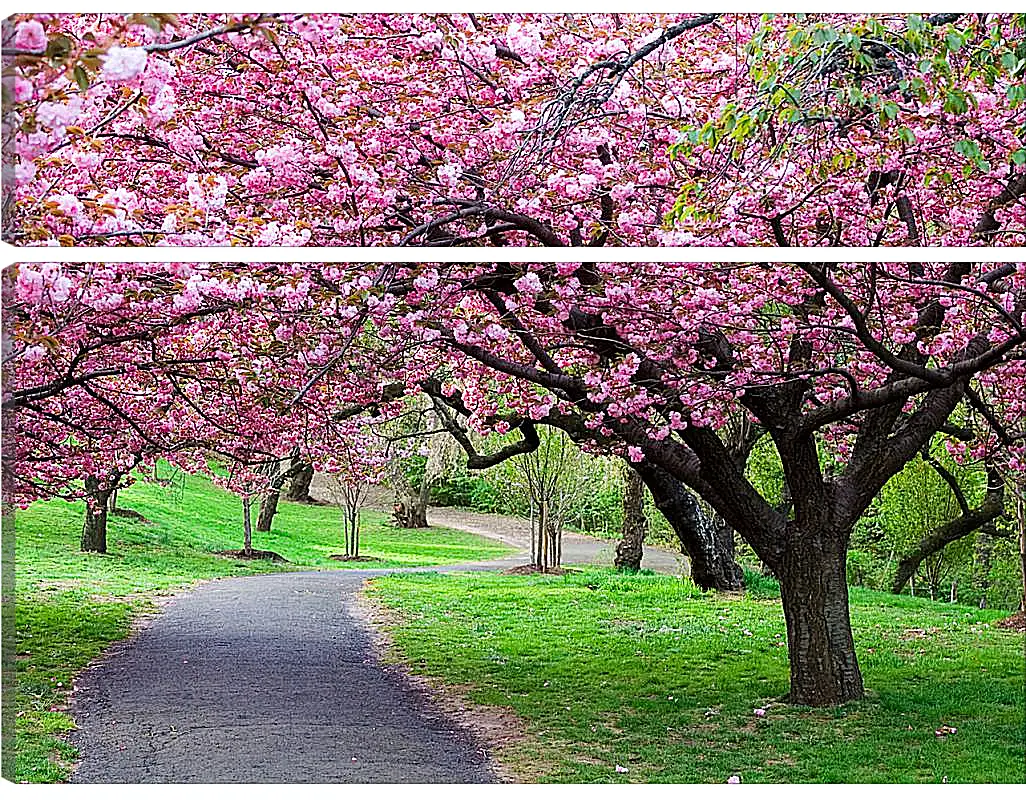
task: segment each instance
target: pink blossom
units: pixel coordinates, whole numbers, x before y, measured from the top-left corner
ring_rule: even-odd
[[[536,272],[529,272],[514,281],[514,285],[518,291],[534,295],[542,291],[543,287],[540,279]]]
[[[141,47],[124,47],[116,46],[110,48],[102,58],[103,64],[101,75],[108,80],[124,82],[131,81],[142,73],[145,69],[148,55],[146,50]]]
[[[509,332],[503,327],[495,323],[492,323],[485,327],[484,333],[488,338],[494,341],[505,341],[509,339]]]
[[[42,24],[37,20],[31,20],[20,22],[16,27],[14,44],[16,48],[33,51],[42,51],[46,49],[47,45],[47,38]]]

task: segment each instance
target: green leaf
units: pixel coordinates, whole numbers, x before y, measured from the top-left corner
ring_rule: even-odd
[[[67,36],[63,34],[58,34],[50,39],[45,52],[45,56],[55,62],[63,61],[73,49],[74,45],[73,41]]]
[[[1020,166],[1026,163],[1026,148],[1020,148],[1013,152],[1011,158],[1013,164]]]
[[[967,139],[965,139],[958,142],[954,145],[955,152],[968,158],[973,158],[980,155],[980,151],[977,142]]]
[[[838,39],[837,31],[831,27],[821,27],[816,30],[813,35],[813,42],[818,45],[823,45],[831,43]]]
[[[84,67],[80,64],[76,64],[73,71],[74,78],[77,85],[83,92],[88,89],[90,82],[89,76]]]
[[[900,141],[907,145],[911,145],[915,144],[916,140],[915,136],[911,129],[905,126],[898,128],[897,135]]]

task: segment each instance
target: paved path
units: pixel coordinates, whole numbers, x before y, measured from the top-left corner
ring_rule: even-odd
[[[425,698],[375,661],[367,633],[350,612],[357,590],[371,571],[336,571],[313,573],[283,573],[211,581],[175,599],[133,641],[79,679],[71,711],[79,726],[72,740],[83,756],[73,782],[135,783],[148,782],[247,782],[252,783],[493,782],[485,755],[465,732],[431,712]]]
[[[518,548],[522,552],[510,559],[515,564],[527,564],[530,559],[530,522],[522,518],[485,514],[459,509],[432,506],[428,511],[428,521],[432,525],[457,529],[499,540]],[[615,555],[615,541],[598,539],[593,537],[568,533],[564,533],[562,543],[562,563],[567,565],[576,564],[591,564],[612,566]],[[680,575],[685,568],[683,555],[664,548],[645,545],[641,567],[665,574]]]
[[[72,781],[114,783],[249,783],[494,782],[486,755],[466,732],[430,709],[430,700],[377,663],[368,633],[352,611],[362,580],[389,570],[343,570],[320,572],[272,574],[210,581],[174,599],[136,638],[116,647],[108,659],[78,677],[71,711],[79,726],[71,739],[83,756]],[[431,523],[500,539],[520,548],[530,547],[526,521],[447,509],[430,509]],[[564,563],[612,563],[613,543],[569,534],[564,537]],[[645,567],[680,574],[680,556],[646,547]],[[502,568],[528,563],[522,551],[498,562],[441,568],[447,570]]]
[[[428,521],[431,525],[462,530],[505,542],[523,552],[512,559],[514,565],[528,564],[530,557],[530,522],[524,518],[494,514],[486,514],[451,507],[428,507]],[[615,541],[568,533],[563,534],[563,564],[591,564],[612,566],[615,554]],[[679,575],[687,570],[685,558],[680,552],[645,544],[641,567],[661,573]],[[392,492],[380,486],[372,486],[368,489],[368,507],[384,513],[392,514]],[[310,487],[313,498],[328,500],[327,477],[316,472]]]

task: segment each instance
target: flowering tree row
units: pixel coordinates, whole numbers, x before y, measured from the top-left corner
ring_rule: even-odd
[[[4,151],[15,188],[5,207],[7,239],[18,244],[309,245],[1020,245],[1026,242],[1026,140],[1023,127],[1026,14],[852,15],[595,14],[510,14],[16,15],[4,28]]]
[[[6,276],[8,336],[4,406],[17,430],[15,457],[5,462],[5,483],[21,503],[67,489],[77,477],[125,460],[127,454],[221,453],[240,463],[258,463],[298,447],[325,461],[335,442],[352,440],[367,422],[384,422],[402,413],[404,396],[427,394],[439,419],[466,452],[468,466],[479,470],[539,447],[538,426],[556,426],[586,447],[620,456],[634,465],[691,556],[693,577],[705,587],[738,588],[740,576],[726,543],[696,521],[694,492],[712,506],[779,576],[790,645],[792,700],[813,704],[843,702],[863,692],[848,616],[845,555],[853,526],[888,480],[939,437],[955,455],[1022,472],[1026,465],[1026,266],[1018,264],[602,264],[519,265],[485,264],[287,265],[220,266],[177,264],[14,267]],[[781,511],[747,479],[744,462],[752,434],[770,437],[783,469],[792,508]],[[496,444],[481,449],[471,431]]]

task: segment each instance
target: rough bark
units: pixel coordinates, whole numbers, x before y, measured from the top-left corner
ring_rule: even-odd
[[[297,477],[309,473],[305,480],[306,501],[310,501],[309,492],[309,485],[313,475],[313,468],[297,456],[293,456],[287,470],[281,471],[279,462],[275,462],[269,465],[270,483],[270,490],[262,498],[255,530],[262,532],[270,532],[272,525],[273,519],[278,509],[282,488],[286,483],[290,483],[290,491],[294,487]]]
[[[850,623],[846,563],[847,537],[830,530],[804,530],[794,525],[791,544],[778,570],[787,631],[790,666],[790,702],[812,706],[834,705],[862,698],[865,692],[857,660]]]
[[[735,560],[733,532],[728,526],[726,533],[717,531],[711,520],[704,514],[696,498],[677,480],[664,470],[648,462],[641,462],[635,467],[652,493],[654,502],[670,524],[690,562],[692,579],[700,588],[727,591],[740,591],[744,585],[743,571]]]
[[[256,523],[256,530],[260,532],[268,532],[271,530],[273,518],[277,511],[280,495],[280,491],[274,489],[262,497],[258,517]]]
[[[401,528],[415,529],[429,527],[427,519],[427,501],[418,493],[409,493],[397,498],[394,507],[393,515],[396,525]]]
[[[243,507],[244,527],[244,552],[246,556],[252,555],[252,536],[251,513],[251,499],[245,496],[242,500]]]
[[[107,528],[108,502],[110,493],[110,489],[101,489],[99,480],[93,476],[86,476],[84,482],[89,496],[86,505],[84,522],[81,540],[81,551],[86,552],[94,552],[107,553]]]
[[[629,466],[625,466],[624,472],[625,484],[623,503],[623,520],[620,539],[616,547],[614,563],[615,568],[620,570],[639,571],[643,556],[643,543],[648,530],[648,522],[644,512],[645,490],[644,483],[637,471]]]
[[[309,491],[314,474],[314,469],[311,464],[303,462],[298,458],[294,458],[289,470],[294,472],[286,496],[287,500],[295,502],[313,502]]]

